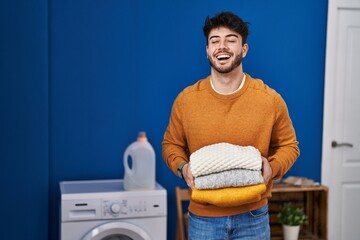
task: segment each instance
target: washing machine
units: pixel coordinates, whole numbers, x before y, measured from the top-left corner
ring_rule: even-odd
[[[123,179],[117,180],[102,180],[80,181],[66,181],[60,182],[61,201],[60,208],[61,221],[60,240],[166,240],[167,212],[167,194],[165,189],[157,183],[155,190],[128,191],[124,190],[123,183]]]

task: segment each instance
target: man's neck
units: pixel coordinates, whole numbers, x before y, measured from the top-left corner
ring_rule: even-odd
[[[239,69],[239,71],[233,71],[229,73],[224,74],[218,72],[213,69],[211,71],[211,79],[213,86],[217,92],[221,93],[222,94],[228,94],[232,93],[238,89],[241,84],[242,81],[244,76],[242,69]]]

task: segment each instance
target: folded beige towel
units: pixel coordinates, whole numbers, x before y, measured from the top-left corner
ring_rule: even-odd
[[[266,191],[266,187],[264,183],[255,185],[240,187],[235,187],[218,189],[206,190],[201,190],[194,188],[192,191],[191,197],[194,201],[206,204],[206,203],[222,207],[233,207],[238,206],[249,203],[259,201],[261,198],[261,194]]]
[[[252,146],[239,146],[228,143],[218,143],[216,144],[208,145],[194,152],[190,156],[190,167],[192,174],[196,177],[224,171],[232,169],[240,169],[261,170],[262,164],[262,159],[259,150]]]
[[[236,187],[252,185],[263,183],[263,179],[262,174],[260,170],[237,169],[229,170],[217,173],[196,177],[194,181],[196,189],[216,189],[230,187]]]

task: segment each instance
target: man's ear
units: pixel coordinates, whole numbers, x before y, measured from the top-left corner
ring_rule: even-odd
[[[242,47],[242,54],[243,58],[246,56],[249,49],[249,47],[247,43],[245,43]]]

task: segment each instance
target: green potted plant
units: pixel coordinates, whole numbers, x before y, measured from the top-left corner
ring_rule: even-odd
[[[307,223],[307,217],[305,213],[304,212],[303,208],[299,208],[294,206],[290,203],[286,203],[281,209],[277,216],[279,222],[283,225],[283,229],[284,239],[287,240],[297,240],[299,235],[300,227],[302,225]]]

